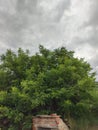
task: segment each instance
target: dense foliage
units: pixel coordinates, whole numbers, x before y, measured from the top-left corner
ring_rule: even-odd
[[[89,64],[82,59],[74,58],[74,52],[66,50],[64,47],[51,51],[47,49],[40,45],[39,49],[39,53],[33,55],[29,55],[29,51],[24,51],[21,49],[18,50],[16,55],[12,50],[7,50],[6,54],[1,55],[0,74],[0,127],[4,130],[25,130],[30,129],[31,125],[31,119],[33,115],[40,114],[46,114],[55,113],[59,114],[63,116],[63,118],[68,118],[72,117],[78,119],[76,118],[84,117],[92,112],[97,112],[98,103],[93,103],[95,99],[91,92],[95,89],[95,74],[91,72],[91,68]]]

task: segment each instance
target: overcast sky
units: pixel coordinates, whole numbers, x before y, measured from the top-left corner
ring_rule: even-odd
[[[15,51],[16,49],[20,47],[24,49],[28,49],[33,53],[37,51],[38,49],[38,45],[41,44],[48,48],[49,49],[51,49],[63,46],[70,50],[74,50],[75,52],[75,56],[82,57],[84,57],[91,65],[98,74],[98,59],[97,61],[98,55],[98,0],[0,0],[0,50],[0,54],[4,53],[7,49],[11,49]],[[98,77],[97,75],[97,79],[98,81]]]

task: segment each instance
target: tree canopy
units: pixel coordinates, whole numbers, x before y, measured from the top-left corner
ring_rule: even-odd
[[[91,112],[95,108],[95,104],[93,103],[94,99],[91,91],[95,89],[95,74],[91,72],[92,69],[89,63],[88,63],[83,59],[79,59],[74,57],[74,51],[69,51],[64,47],[56,49],[52,51],[47,49],[40,45],[39,48],[39,52],[33,55],[29,55],[29,51],[23,51],[20,47],[16,54],[11,50],[7,50],[6,53],[1,55],[0,70],[0,127],[4,129],[13,130],[28,130],[31,126],[31,119],[33,115],[40,114],[47,114],[56,113],[62,115],[63,118],[67,118],[71,117],[76,118],[84,117]]]

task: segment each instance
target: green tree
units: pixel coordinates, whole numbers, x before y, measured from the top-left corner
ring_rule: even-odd
[[[16,130],[29,129],[31,126],[31,121],[32,115],[41,114],[48,114],[56,112],[56,113],[61,114],[63,118],[68,117],[78,118],[83,117],[90,114],[94,105],[93,102],[93,97],[90,90],[94,90],[95,86],[95,74],[91,73],[92,67],[83,59],[79,59],[74,57],[74,51],[69,51],[64,47],[56,49],[52,51],[49,50],[40,45],[39,48],[39,53],[33,55],[29,55],[29,51],[24,52],[21,48],[18,50],[17,54],[8,49],[7,52],[1,56],[0,73],[0,121],[0,125],[3,129]]]

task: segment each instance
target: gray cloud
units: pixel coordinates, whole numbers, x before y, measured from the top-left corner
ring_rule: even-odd
[[[29,32],[28,29],[30,25],[30,22],[34,23],[36,19],[37,16],[41,14],[39,13],[38,15],[38,12],[36,8],[37,8],[37,0],[29,0],[29,2],[25,0],[17,0],[14,4],[13,2],[13,6],[11,5],[14,9],[15,10],[1,10],[0,13],[0,17],[2,20],[0,23],[0,31],[1,41],[5,44],[6,44],[7,48],[9,45],[9,48],[15,48],[20,46],[20,47],[24,45],[25,44],[24,39],[24,35],[26,34],[27,36],[26,32]],[[6,0],[3,4],[4,4],[7,9],[8,4],[7,6],[6,3],[7,2]],[[10,2],[8,3],[12,4],[12,1],[10,0]],[[2,1],[0,1],[1,3],[2,4]],[[32,20],[31,18],[32,15]],[[28,40],[28,42],[27,45],[29,42]]]
[[[89,10],[88,21],[84,22],[82,30],[83,28],[84,30],[88,29],[88,33],[87,31],[88,34],[87,35],[89,36],[84,39],[86,43],[87,41],[89,44],[90,45],[95,49],[98,48],[98,1],[97,0],[91,1],[89,0],[90,5]]]
[[[54,11],[54,20],[58,22],[62,19],[63,16],[65,11],[69,9],[71,5],[71,1],[69,0],[61,0],[60,2],[59,0],[58,6],[57,4],[56,9],[55,7],[52,12],[51,10],[51,13]]]
[[[90,1],[90,10],[89,14],[90,12],[90,16],[88,24],[89,25],[96,27],[98,26],[98,1],[96,0],[92,1]]]
[[[2,40],[6,42],[6,44],[9,44],[9,47],[13,47],[13,48],[19,45],[25,44],[25,41],[27,45],[28,44],[33,41],[39,42],[41,40],[46,42],[45,38],[46,39],[49,41],[49,39],[56,39],[57,33],[55,32],[60,32],[60,25],[56,24],[55,22],[61,18],[63,16],[64,10],[68,8],[70,4],[69,1],[70,0],[66,0],[58,1],[58,3],[54,9],[52,10],[50,10],[50,14],[45,14],[45,12],[41,6],[40,5],[41,2],[37,0],[28,0],[30,1],[24,0],[16,0],[16,2],[11,1],[11,0],[8,2],[8,1],[4,0],[5,1],[0,0],[0,2],[3,6],[3,8],[8,8],[8,4],[9,2],[11,7],[12,5],[13,9],[14,10],[7,11],[9,10],[4,10],[0,11],[0,18],[1,18],[3,22],[0,23],[1,33]],[[7,4],[5,3],[7,2]],[[31,38],[31,42],[30,40]],[[47,9],[48,11],[48,8]],[[38,40],[39,38],[39,41]]]
[[[38,49],[38,45],[41,44],[50,49],[56,48],[62,46],[64,46],[71,50],[73,50],[77,53],[74,54],[79,57],[85,57],[85,58],[92,66],[97,72],[98,66],[97,58],[98,54],[98,43],[97,45],[98,39],[98,7],[98,1],[96,0],[93,1],[89,0],[57,0],[0,0],[0,47],[1,45],[0,53],[2,53],[6,51],[6,49],[10,48],[14,50],[15,50],[20,47],[24,49],[28,49],[33,53],[37,51]]]

